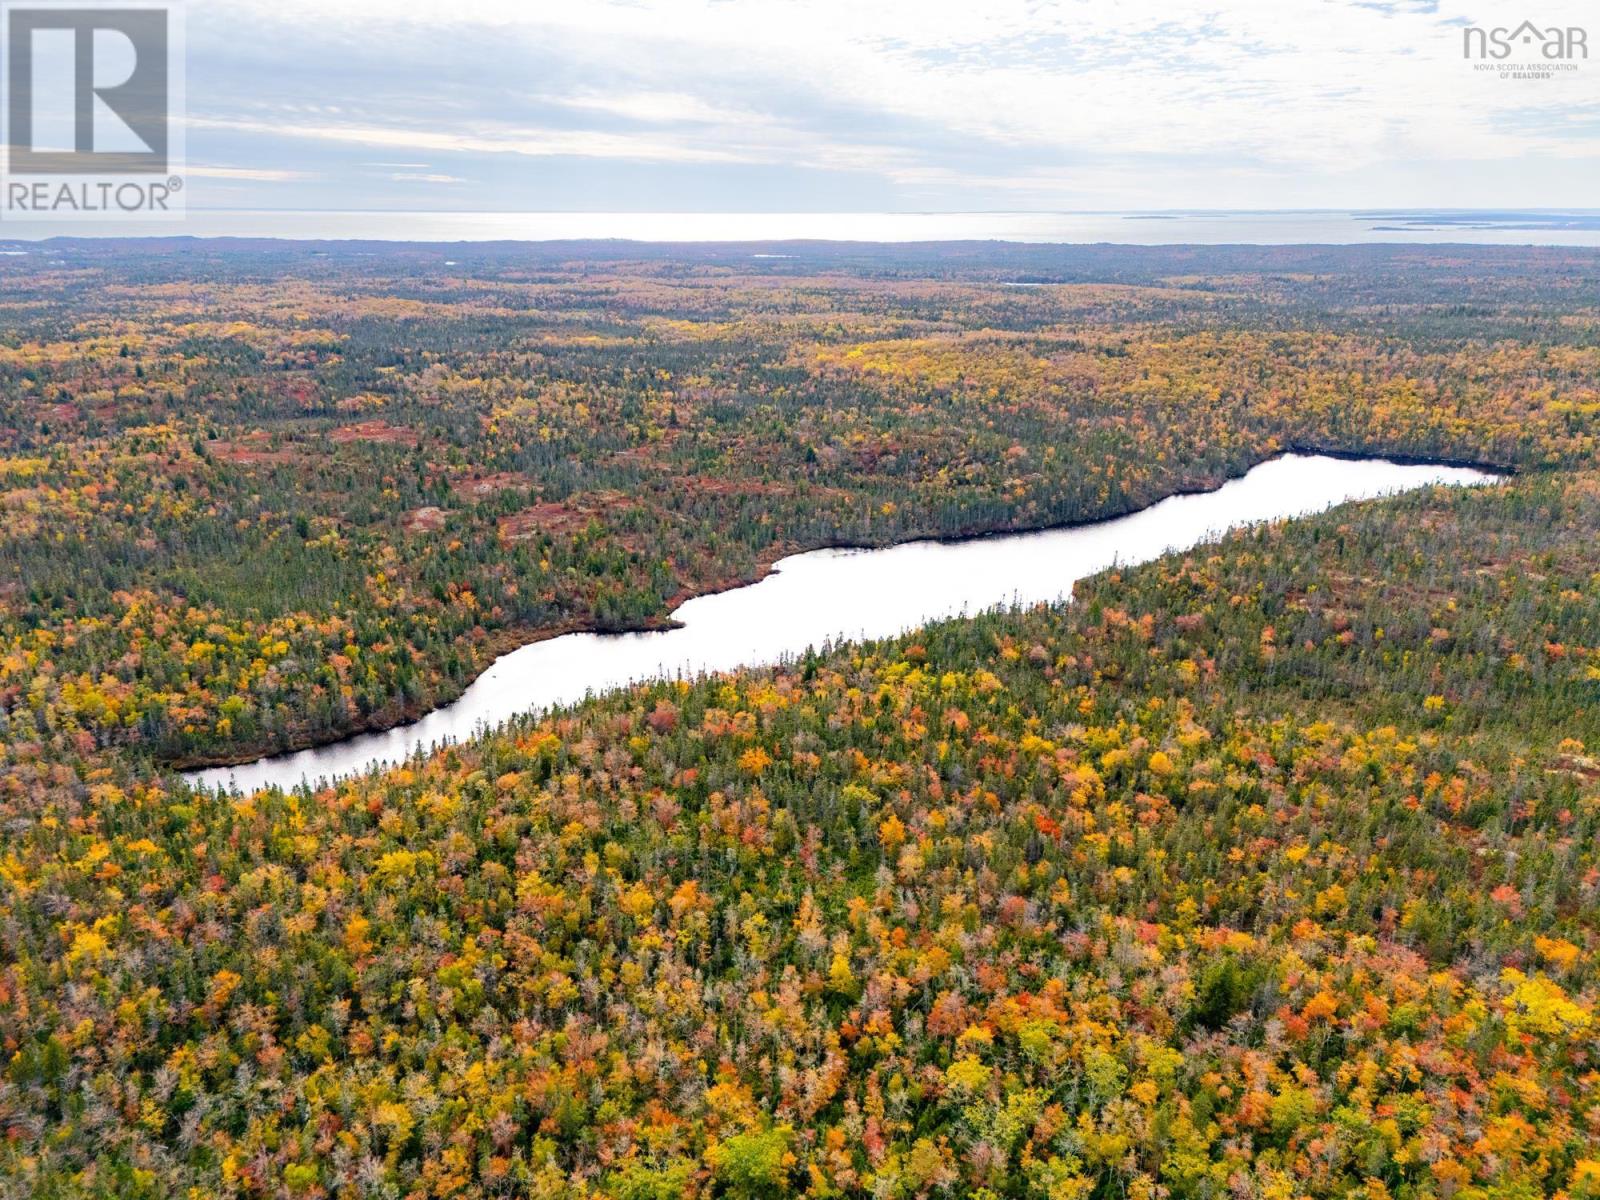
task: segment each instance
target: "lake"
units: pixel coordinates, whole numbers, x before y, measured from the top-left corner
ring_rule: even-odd
[[[622,635],[570,634],[525,646],[498,659],[457,700],[410,725],[243,765],[190,772],[189,781],[211,787],[285,787],[343,776],[404,759],[420,748],[461,740],[509,718],[636,682],[775,663],[838,640],[890,636],[939,619],[1010,605],[1029,605],[1068,598],[1074,582],[1112,566],[1137,564],[1205,542],[1220,532],[1246,524],[1315,513],[1335,504],[1436,484],[1471,485],[1494,481],[1495,476],[1470,468],[1286,454],[1211,492],[1172,497],[1132,515],[1089,525],[955,542],[913,542],[876,550],[822,550],[783,558],[768,577],[753,585],[688,601],[673,612],[680,628]]]

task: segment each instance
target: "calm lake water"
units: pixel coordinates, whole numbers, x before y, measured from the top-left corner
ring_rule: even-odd
[[[1495,477],[1472,469],[1290,454],[1264,464],[1213,492],[1169,498],[1135,514],[1093,525],[959,542],[913,542],[879,550],[824,550],[783,558],[769,577],[749,587],[690,600],[673,612],[680,629],[623,635],[572,634],[529,645],[500,658],[456,701],[413,724],[303,752],[188,774],[193,783],[250,790],[274,785],[287,788],[403,760],[419,747],[461,740],[511,717],[647,679],[690,675],[782,661],[830,641],[890,636],[938,619],[1015,604],[1028,605],[1067,598],[1075,581],[1115,565],[1132,565],[1202,543],[1219,532],[1245,524],[1319,512],[1331,505],[1434,484],[1468,485],[1489,482]]]

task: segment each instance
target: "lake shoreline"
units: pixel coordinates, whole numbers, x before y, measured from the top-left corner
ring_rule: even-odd
[[[359,722],[325,736],[308,732],[286,745],[237,753],[176,758],[159,764],[162,770],[187,774],[241,767],[266,767],[305,753],[403,729],[457,704],[489,671],[516,652],[574,634],[608,636],[668,632],[686,627],[674,614],[691,602],[753,587],[772,577],[785,560],[826,552],[884,551],[917,546],[952,547],[1032,535],[1084,531],[1134,517],[1173,499],[1210,495],[1268,465],[1289,456],[1313,456],[1348,462],[1472,470],[1499,478],[1514,475],[1517,469],[1505,465],[1378,452],[1367,453],[1294,444],[1250,464],[1241,473],[1220,478],[1210,477],[1166,493],[1139,506],[1076,521],[980,528],[944,535],[918,536],[892,540],[838,539],[815,545],[788,543],[772,546],[762,553],[750,573],[716,581],[705,587],[685,587],[671,597],[667,614],[631,626],[605,627],[589,619],[576,619],[545,626],[512,628],[490,632],[484,640],[492,656],[451,695],[429,704],[415,703],[376,710]]]

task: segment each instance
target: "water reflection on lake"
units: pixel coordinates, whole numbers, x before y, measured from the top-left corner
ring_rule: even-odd
[[[682,628],[624,635],[571,634],[524,647],[500,658],[456,701],[409,725],[289,755],[190,773],[192,782],[250,790],[343,776],[406,758],[417,747],[464,739],[507,718],[644,679],[701,673],[776,662],[832,640],[889,636],[934,620],[1006,605],[1050,602],[1069,595],[1075,581],[1111,566],[1144,562],[1242,524],[1314,513],[1332,505],[1437,483],[1461,485],[1489,482],[1494,476],[1467,468],[1290,454],[1264,464],[1211,493],[1173,497],[1129,516],[1093,525],[952,543],[912,542],[881,550],[823,550],[781,559],[772,575],[749,587],[690,600],[673,613]]]

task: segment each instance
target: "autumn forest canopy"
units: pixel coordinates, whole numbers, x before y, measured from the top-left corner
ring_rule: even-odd
[[[0,263],[0,1192],[41,1197],[783,1197],[1600,1197],[1600,253],[1503,247],[1259,247],[414,245],[173,241],[40,244]],[[1508,473],[1495,487],[1433,490],[1234,533],[1193,552],[1086,581],[1071,605],[978,616],[757,671],[610,694],[374,775],[290,794],[191,790],[174,772],[392,726],[453,699],[501,652],[561,630],[649,628],[687,596],[749,580],[795,549],[1024,529],[1102,518],[1220,482],[1289,449],[1479,463]]]

